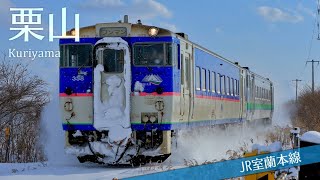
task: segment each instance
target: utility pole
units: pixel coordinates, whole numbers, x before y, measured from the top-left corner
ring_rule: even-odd
[[[313,61],[306,61],[306,64],[310,62],[312,63],[312,93],[314,93],[314,63],[318,63],[318,65],[320,61],[316,61],[312,60]]]
[[[296,79],[291,81],[295,81],[296,85],[296,102],[297,104],[298,96],[298,82],[301,82],[303,80]]]

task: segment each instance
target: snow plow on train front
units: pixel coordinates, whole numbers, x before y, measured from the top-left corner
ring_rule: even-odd
[[[177,132],[181,129],[260,121],[267,123],[271,122],[273,111],[273,85],[270,80],[252,72],[247,68],[242,67],[188,40],[188,36],[183,33],[174,33],[168,30],[139,23],[131,25],[126,18],[124,22],[98,24],[80,29],[80,42],[66,38],[60,39],[60,106],[63,129],[66,133],[66,151],[77,156],[80,162],[88,161],[109,164],[126,164],[137,165],[149,162],[163,162],[171,155],[172,144],[176,146]],[[67,35],[77,34],[74,29],[69,31]]]

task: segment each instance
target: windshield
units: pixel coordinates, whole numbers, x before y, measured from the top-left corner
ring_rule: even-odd
[[[63,67],[77,67],[92,66],[92,45],[61,45],[60,48],[60,54],[61,52],[60,61],[60,66]]]
[[[103,60],[104,70],[105,72],[109,72],[122,73],[123,72],[124,64],[124,52],[123,50],[105,49],[103,52]]]
[[[144,43],[134,44],[134,64],[137,65],[152,65],[156,66],[167,65],[172,65],[173,60],[172,57],[173,51],[172,44],[166,43],[154,43],[150,44]]]

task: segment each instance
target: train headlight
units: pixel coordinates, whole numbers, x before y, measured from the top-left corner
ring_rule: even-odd
[[[142,117],[143,124],[144,123],[146,123],[149,119],[150,118],[146,115]]]
[[[71,33],[72,36],[75,36],[76,34],[75,30],[72,30]]]
[[[160,30],[156,27],[151,27],[148,32],[149,35],[153,37],[156,36],[157,36],[157,35],[159,31]]]
[[[155,116],[151,116],[150,119],[151,123],[154,123],[156,121],[156,117]]]

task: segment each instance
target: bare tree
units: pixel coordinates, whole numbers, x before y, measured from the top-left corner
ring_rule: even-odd
[[[295,107],[292,113],[291,112],[292,116],[291,118],[294,126],[298,126],[304,129],[305,130],[311,130],[320,131],[320,110],[319,112],[320,104],[320,89],[316,89],[313,93],[312,91],[309,87],[305,87],[303,91],[299,94],[298,100],[296,104],[292,101],[291,105],[293,103]]]
[[[38,143],[40,128],[40,121],[41,113],[44,107],[49,101],[49,95],[47,90],[45,81],[44,81],[37,76],[33,75],[28,72],[27,66],[20,63],[15,63],[11,61],[7,61],[4,57],[0,64],[0,162],[29,162],[41,160],[45,157],[43,157],[42,149]]]

